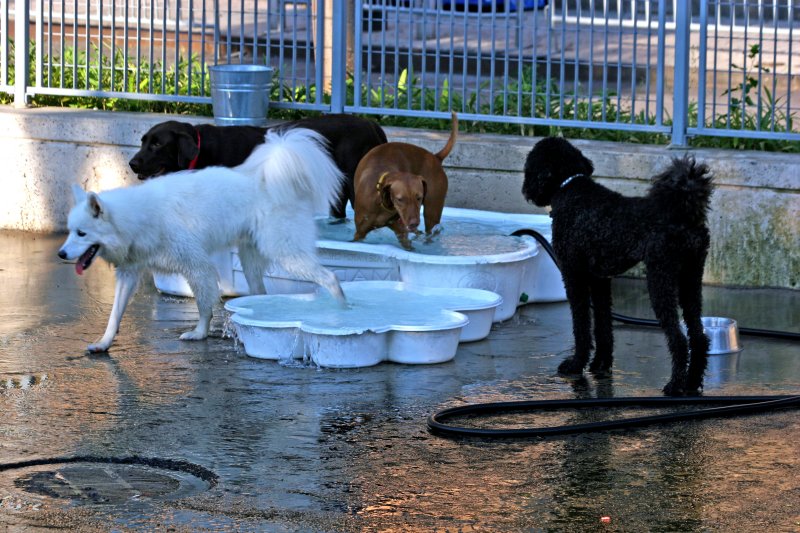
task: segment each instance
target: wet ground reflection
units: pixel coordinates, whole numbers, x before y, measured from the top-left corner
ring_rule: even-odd
[[[141,496],[87,508],[61,493],[57,497],[25,490],[19,478],[31,479],[31,472],[7,470],[0,475],[0,527],[72,529],[314,531],[593,531],[798,530],[800,524],[800,419],[794,411],[538,441],[447,440],[429,434],[424,423],[431,411],[467,402],[604,396],[657,395],[670,374],[663,338],[657,331],[621,326],[616,329],[617,358],[611,379],[568,381],[554,375],[572,340],[566,303],[527,306],[483,341],[462,345],[453,362],[429,366],[382,365],[358,370],[325,370],[250,359],[222,334],[222,314],[214,319],[215,336],[202,344],[177,341],[179,333],[191,328],[197,312],[192,301],[158,295],[148,280],[133,301],[109,356],[88,356],[83,349],[103,332],[113,296],[113,272],[100,261],[80,279],[55,257],[62,237],[0,232],[0,418],[0,463],[66,456],[155,457],[197,464],[217,474],[220,483],[197,495],[175,499]],[[800,392],[800,349],[787,342],[742,337],[745,350],[733,356],[711,357],[706,394],[771,394]],[[785,291],[740,291],[706,288],[706,313],[737,318],[743,326],[789,329],[800,324],[800,293]],[[614,285],[618,311],[643,316],[648,306],[642,283],[624,280]],[[590,420],[597,412],[561,415],[564,421]],[[64,479],[86,474],[65,469]]]

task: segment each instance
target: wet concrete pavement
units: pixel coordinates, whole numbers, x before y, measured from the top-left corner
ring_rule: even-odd
[[[507,322],[495,325],[488,340],[461,345],[453,362],[429,366],[387,364],[355,370],[329,370],[248,358],[223,331],[222,309],[215,315],[213,338],[200,343],[180,342],[177,335],[193,326],[197,311],[191,300],[162,296],[146,281],[126,312],[117,340],[108,355],[90,356],[83,350],[104,331],[113,296],[113,271],[99,261],[81,277],[55,256],[63,236],[0,232],[0,527],[12,531],[52,530],[313,531],[800,531],[800,419],[797,410],[542,440],[451,440],[429,434],[426,416],[445,407],[485,401],[612,396],[658,396],[670,370],[663,338],[657,330],[617,326],[615,370],[611,378],[567,381],[554,373],[572,343],[566,303],[527,305]],[[744,352],[710,358],[706,395],[800,393],[800,348],[789,342],[743,336]],[[707,288],[705,314],[734,317],[744,326],[798,331],[800,292]],[[648,302],[641,282],[620,279],[614,288],[618,311],[643,316]],[[528,425],[585,421],[608,413],[581,412],[523,421]],[[14,462],[85,457],[84,462],[10,468]],[[103,460],[129,460],[129,464],[114,464]]]

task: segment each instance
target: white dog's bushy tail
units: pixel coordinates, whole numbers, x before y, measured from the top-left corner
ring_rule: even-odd
[[[310,200],[316,212],[327,214],[331,205],[335,202],[343,185],[344,176],[333,161],[327,148],[327,140],[317,132],[302,128],[295,128],[277,132],[270,129],[267,133],[265,143],[256,147],[247,160],[235,169],[240,172],[263,180],[271,200],[279,204],[290,204],[298,198],[305,198]]]

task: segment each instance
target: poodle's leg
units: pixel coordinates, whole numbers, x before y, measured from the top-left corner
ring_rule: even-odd
[[[613,335],[611,313],[612,306],[611,287],[611,278],[594,278],[591,282],[591,300],[593,309],[595,348],[595,354],[590,367],[591,372],[599,374],[607,373],[611,368],[613,360]]]
[[[214,265],[207,261],[195,261],[186,264],[191,264],[191,269],[183,272],[194,295],[199,314],[198,322],[194,330],[186,332],[179,336],[181,340],[204,340],[208,335],[211,320],[213,316],[213,306],[219,299],[218,271]]]
[[[589,359],[592,344],[591,333],[590,298],[590,291],[587,281],[587,275],[580,273],[567,272],[562,273],[573,322],[573,332],[575,343],[575,354],[561,362],[558,368],[559,373],[568,375],[581,374]]]
[[[681,396],[686,394],[687,365],[688,361],[688,346],[686,338],[681,331],[677,307],[678,302],[676,269],[669,268],[673,263],[667,265],[663,264],[664,258],[660,257],[662,264],[647,264],[647,284],[652,307],[666,336],[669,350],[672,357],[672,367],[671,378],[663,390],[666,395],[673,396]]]
[[[679,288],[679,302],[683,311],[683,315],[687,328],[691,358],[688,369],[687,388],[687,393],[698,393],[702,387],[703,379],[707,364],[707,357],[709,346],[709,339],[704,333],[701,319],[702,309],[702,279],[704,260],[694,262],[685,268],[681,276]]]
[[[267,262],[252,243],[245,242],[241,242],[238,247],[238,251],[244,274],[249,290],[249,294],[253,295],[266,293],[264,282],[264,274]]]

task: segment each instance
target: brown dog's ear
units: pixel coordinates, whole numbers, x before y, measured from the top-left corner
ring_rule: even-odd
[[[424,201],[427,195],[427,190],[428,186],[427,185],[427,181],[423,179],[422,181],[423,189],[423,194],[422,203],[424,203]]]
[[[194,135],[187,132],[176,133],[177,141],[177,162],[180,169],[187,169],[191,161],[197,157],[199,153],[199,147],[197,143],[196,134]]]
[[[391,184],[387,184],[380,189],[381,203],[382,206],[387,209],[392,210],[395,208],[391,199]]]

